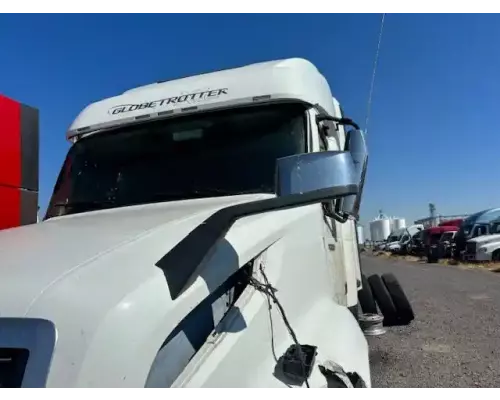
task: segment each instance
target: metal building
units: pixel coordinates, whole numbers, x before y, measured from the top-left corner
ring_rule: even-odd
[[[456,219],[464,219],[468,217],[470,215],[464,214],[460,215],[456,215],[444,216],[440,215],[429,217],[424,218],[417,220],[414,221],[415,224],[421,224],[426,228],[437,226],[441,223],[444,222]]]

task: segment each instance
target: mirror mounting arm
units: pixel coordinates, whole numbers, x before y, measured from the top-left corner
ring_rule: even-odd
[[[342,117],[342,118],[330,116],[330,115],[323,113],[321,113],[316,116],[316,123],[318,124],[323,121],[330,121],[335,122],[341,125],[345,125],[350,126],[357,130],[361,130],[360,129],[359,125],[352,120],[353,119]]]
[[[331,203],[323,203],[323,208],[324,214],[328,217],[333,219],[342,224],[348,221],[350,216],[349,214],[342,211],[337,210],[333,207]]]

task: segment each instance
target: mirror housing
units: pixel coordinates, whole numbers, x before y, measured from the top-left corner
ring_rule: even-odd
[[[361,130],[355,129],[346,133],[345,151],[349,153],[353,160],[355,171],[355,177],[358,187],[358,194],[346,197],[336,202],[335,207],[336,212],[341,215],[343,214],[347,217],[350,216],[358,220],[359,218],[359,213],[366,174],[368,159],[368,151],[366,141],[363,133]]]
[[[350,153],[341,151],[324,151],[326,152],[310,153],[290,156],[283,158],[277,160],[276,169],[276,193],[279,198],[296,195],[303,195],[307,197],[315,196],[317,202],[339,199],[338,188],[354,187],[357,193],[358,182],[356,168]],[[302,202],[298,197],[297,201]]]
[[[346,133],[344,150],[351,153],[355,167],[358,180],[358,194],[331,202],[324,202],[323,206],[326,215],[341,223],[345,223],[350,217],[359,220],[359,212],[366,173],[368,158],[368,154],[367,147],[364,135],[359,126],[352,119],[344,117],[336,117],[329,115],[330,114],[317,103],[314,108],[319,112],[316,116],[316,122],[319,130],[323,121],[331,121],[339,125],[348,126],[354,128]]]

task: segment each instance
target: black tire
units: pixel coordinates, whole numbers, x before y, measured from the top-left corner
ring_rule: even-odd
[[[398,313],[391,296],[387,288],[379,275],[371,275],[368,279],[369,284],[371,288],[373,295],[384,318],[383,325],[386,326],[393,326],[398,325]]]
[[[414,312],[408,299],[396,277],[392,273],[382,274],[382,280],[386,287],[392,299],[397,311],[398,317],[398,325],[409,325],[415,318]]]
[[[360,305],[362,312],[368,314],[377,314],[378,312],[376,302],[369,284],[364,274],[361,275],[362,285],[362,289],[358,291],[358,301]]]
[[[436,257],[435,251],[434,253],[433,249],[429,248],[428,250],[427,248],[427,263],[436,263],[440,260]]]

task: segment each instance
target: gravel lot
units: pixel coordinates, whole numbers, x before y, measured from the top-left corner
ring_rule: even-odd
[[[457,267],[400,261],[367,255],[362,257],[364,273],[368,276],[375,273],[393,272],[399,280],[411,302],[417,317],[409,327],[391,328],[384,336],[368,338],[371,348],[372,376],[373,387],[500,387],[500,282],[500,274],[479,270],[465,270]]]

